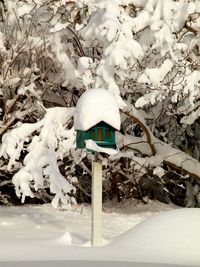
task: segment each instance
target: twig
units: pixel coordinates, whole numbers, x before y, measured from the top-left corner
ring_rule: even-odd
[[[80,56],[85,56],[85,54],[79,39],[76,33],[68,26],[67,28],[74,36],[74,40],[79,48],[80,54]]]
[[[146,135],[147,141],[151,149],[151,150],[153,157],[156,153],[156,150],[154,144],[152,142],[150,133],[147,127],[135,116],[126,111],[124,111],[121,109],[120,108],[120,112],[124,114],[129,117],[135,122],[142,128]]]
[[[5,180],[1,182],[0,183],[0,187],[4,186],[8,184],[11,184],[12,183],[12,179],[8,180]]]
[[[79,183],[73,182],[72,181],[72,185],[78,188],[86,195],[91,198],[91,194],[88,193]]]

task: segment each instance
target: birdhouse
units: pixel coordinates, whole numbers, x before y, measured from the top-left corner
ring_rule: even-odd
[[[115,134],[115,129],[103,121],[92,127],[86,131],[77,130],[76,146],[77,148],[82,149],[85,147],[85,140],[89,140],[90,139],[94,141],[98,146],[103,147],[116,149]]]
[[[76,142],[76,148],[81,149],[85,149],[85,140],[92,140],[100,147],[107,148],[116,149],[115,135],[115,131],[120,129],[120,116],[118,107],[115,98],[113,94],[107,90],[103,89],[91,89],[84,93],[80,98],[78,102],[76,107],[74,119],[75,129],[77,131]]]

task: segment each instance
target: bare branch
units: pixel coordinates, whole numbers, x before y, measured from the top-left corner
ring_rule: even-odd
[[[142,128],[146,135],[147,141],[151,149],[152,155],[155,155],[156,154],[156,150],[153,143],[152,142],[150,132],[148,128],[147,128],[145,124],[144,124],[135,116],[126,111],[124,111],[121,109],[120,108],[120,112],[124,114],[129,117]]]

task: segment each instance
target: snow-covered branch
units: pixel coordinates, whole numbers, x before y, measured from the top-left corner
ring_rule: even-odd
[[[132,115],[130,111],[126,111],[120,110],[121,112],[122,113],[130,118],[141,127],[144,132],[146,136],[147,142],[149,145],[151,149],[151,154],[154,156],[156,154],[156,150],[154,145],[152,141],[152,134],[148,128],[148,126],[144,123],[145,122],[141,120],[136,116],[138,115]],[[135,111],[137,110],[132,108],[132,112],[134,109]]]
[[[2,139],[2,144],[0,148],[0,157],[8,158],[7,170],[16,172],[12,180],[15,186],[16,193],[18,197],[22,196],[22,202],[24,202],[26,196],[34,197],[32,189],[36,191],[42,188],[50,187],[50,192],[55,195],[51,203],[55,208],[59,205],[66,206],[71,202],[75,201],[67,194],[76,189],[66,179],[60,172],[57,161],[62,160],[64,156],[69,155],[69,151],[74,145],[75,137],[74,128],[68,129],[64,128],[68,125],[69,121],[73,116],[74,112],[74,108],[53,108],[47,109],[44,118],[39,122],[31,124],[30,123],[18,125],[18,127],[5,134]],[[23,152],[25,155],[24,159],[21,157]],[[23,159],[22,164],[18,163]]]
[[[143,165],[155,167],[165,164],[174,169],[181,172],[186,175],[187,174],[195,178],[196,179],[200,180],[200,162],[186,153],[178,149],[174,148],[169,144],[167,144],[156,138],[152,133],[148,127],[145,127],[145,135],[148,130],[146,138],[142,137],[143,138],[126,135],[124,136],[118,133],[117,138],[120,149],[124,150],[124,148],[128,149],[127,152],[122,152],[115,156],[114,155],[114,159],[122,157],[127,157],[132,159],[142,166]],[[140,119],[133,116],[129,113],[123,113],[132,118],[134,122],[139,124],[144,131],[144,124]],[[152,149],[150,144],[152,144],[154,148],[155,154],[149,155],[149,146],[152,153]],[[138,151],[141,155],[145,155],[145,159],[144,157],[135,156],[135,153],[137,154]],[[152,143],[149,143],[148,136],[149,136]],[[130,152],[130,149],[133,149],[134,152]]]

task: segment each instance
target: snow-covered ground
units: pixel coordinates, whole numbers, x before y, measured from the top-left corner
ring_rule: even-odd
[[[58,210],[49,205],[45,205],[14,207],[0,207],[0,267],[3,262],[40,261],[74,261],[100,261],[157,263],[159,267],[163,264],[175,264],[193,266],[200,266],[200,255],[198,252],[198,243],[200,239],[199,220],[200,222],[200,213],[199,209],[182,209],[174,206],[156,202],[151,202],[146,205],[134,201],[123,204],[115,203],[104,203],[103,212],[104,246],[100,247],[90,247],[90,243],[91,209],[89,205],[80,205],[70,211]],[[44,266],[51,266],[49,263]]]
[[[55,258],[66,258],[65,252],[58,255],[56,251],[52,254],[51,248],[60,249],[60,246],[64,247],[64,250],[67,250],[66,246],[79,246],[77,247],[87,246],[90,239],[91,231],[91,209],[90,205],[81,205],[76,207],[70,211],[55,209],[50,205],[36,205],[15,207],[0,207],[0,261],[15,260],[21,260],[22,257],[26,260],[42,258],[44,259]],[[103,230],[104,239],[109,241],[127,231],[151,215],[161,211],[170,209],[173,207],[157,202],[153,202],[147,205],[140,203],[132,202],[128,202],[125,204],[114,203],[115,209],[110,207],[114,204],[112,203],[108,203],[103,206]],[[41,243],[45,243],[45,250],[46,254],[42,251],[44,248],[40,247],[41,253],[36,253],[32,248]]]

